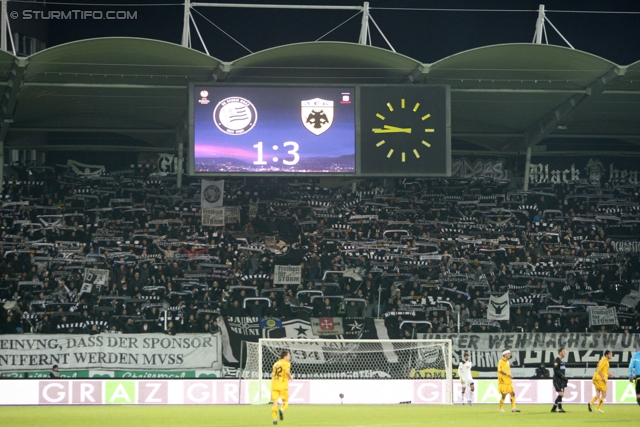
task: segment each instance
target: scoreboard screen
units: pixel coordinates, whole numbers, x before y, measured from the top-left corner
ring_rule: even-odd
[[[195,86],[193,139],[194,173],[249,173],[274,173],[281,174],[302,173],[325,174],[356,174],[356,156],[355,87],[255,87]]]
[[[189,173],[198,176],[236,175],[241,176],[333,175],[358,177],[375,176],[449,176],[451,167],[450,90],[448,86],[410,85],[280,86],[240,86],[229,84],[191,84],[190,89],[190,146]]]

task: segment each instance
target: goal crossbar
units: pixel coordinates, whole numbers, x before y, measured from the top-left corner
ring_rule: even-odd
[[[447,404],[452,402],[453,379],[452,364],[452,340],[354,340],[318,339],[308,340],[271,338],[247,343],[247,357],[242,374],[242,378],[258,380],[260,392],[256,403],[264,403],[263,394],[263,385],[266,390],[271,378],[271,367],[279,359],[281,350],[287,350],[291,353],[292,372],[295,379],[336,379],[407,380],[406,387],[412,387],[411,380],[430,378],[446,380]]]

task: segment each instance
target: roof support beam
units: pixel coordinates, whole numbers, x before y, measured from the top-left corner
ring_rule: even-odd
[[[0,105],[0,116],[1,120],[0,127],[0,191],[2,191],[4,184],[4,172],[3,168],[4,162],[4,156],[5,140],[14,117],[19,93],[23,84],[23,79],[28,60],[24,59],[16,58],[13,62],[8,83],[3,93]],[[3,2],[4,13],[6,11],[6,2]],[[2,15],[3,23],[6,18],[6,13]],[[5,39],[6,44],[6,34],[2,34]]]
[[[607,72],[588,85],[584,94],[577,94],[566,101],[525,132],[524,136],[524,140],[520,148],[525,149],[534,146],[555,131],[560,121],[564,119],[588,100],[603,93],[606,85],[625,73],[626,68],[617,68]]]
[[[96,88],[119,89],[144,89],[183,90],[188,89],[189,85],[158,85],[136,84],[110,84],[80,83],[72,83],[26,82],[25,81],[24,86],[31,87],[60,87],[83,88]]]
[[[8,84],[4,91],[0,105],[1,110],[0,115],[1,124],[0,125],[0,141],[4,142],[9,129],[10,124],[12,123],[16,108],[18,96],[23,84],[23,79],[28,60],[16,58],[13,63]]]
[[[175,129],[155,129],[133,128],[60,128],[38,127],[12,127],[10,132],[59,132],[82,133],[132,133],[165,134],[174,133]]]
[[[180,188],[182,187],[182,181],[184,158],[184,147],[185,141],[188,145],[188,139],[189,135],[188,130],[189,116],[187,112],[182,118],[179,123],[176,127],[175,132],[175,136],[177,148],[178,163],[176,167],[177,183],[177,187]]]
[[[68,145],[70,144],[60,145],[22,144],[18,145],[9,145],[5,144],[3,148],[10,149],[17,149],[45,151],[81,151],[104,152],[145,152],[164,153],[171,152],[172,147],[161,146],[153,147],[146,146],[124,145]]]
[[[640,139],[640,134],[554,134],[552,138],[565,139],[600,139],[598,138],[607,139],[624,139],[633,140]],[[456,133],[455,132],[451,134],[453,138],[475,138],[480,137],[497,139],[500,138],[517,138],[523,135],[516,133]]]

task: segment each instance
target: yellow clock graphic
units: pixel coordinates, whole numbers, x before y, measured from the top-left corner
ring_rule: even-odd
[[[372,132],[380,138],[374,145],[389,159],[399,158],[403,164],[410,159],[421,159],[432,146],[430,138],[436,129],[430,125],[431,114],[418,102],[411,102],[404,98],[400,98],[395,101],[388,101],[383,109],[375,114],[379,127],[372,128]],[[407,137],[399,138],[403,134],[411,134],[411,144],[406,144]]]
[[[450,104],[449,87],[442,85],[387,85],[381,86],[372,85],[360,87],[360,123],[359,170],[363,175],[374,176],[450,176]]]

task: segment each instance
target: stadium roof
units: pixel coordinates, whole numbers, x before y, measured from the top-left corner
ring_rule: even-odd
[[[489,46],[466,51],[429,64],[383,49],[351,43],[323,42],[304,43],[276,47],[229,62],[224,62],[194,50],[162,41],[132,38],[104,38],[74,42],[47,49],[24,59],[0,51],[0,84],[4,85],[3,116],[0,138],[7,148],[64,149],[25,142],[24,136],[45,132],[104,133],[132,136],[138,142],[129,147],[104,147],[98,149],[175,150],[179,140],[185,141],[188,113],[188,88],[190,82],[246,83],[363,84],[447,84],[451,86],[453,151],[475,149],[490,152],[520,151],[550,137],[558,140],[575,138],[610,139],[640,145],[640,62],[623,66],[585,52],[557,46],[532,44],[510,44]],[[90,143],[65,147],[69,149],[92,148]]]

